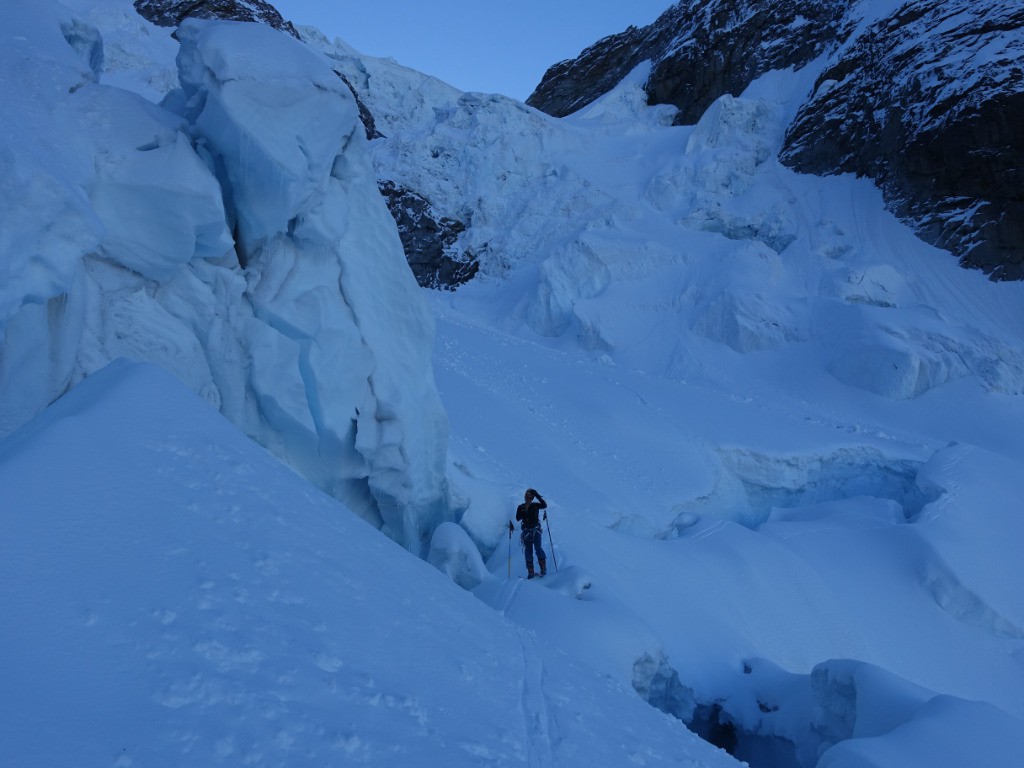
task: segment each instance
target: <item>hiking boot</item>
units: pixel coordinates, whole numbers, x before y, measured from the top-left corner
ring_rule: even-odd
[[[547,572],[546,569],[546,562],[542,561],[541,563],[540,561],[540,575],[541,577],[545,576]]]

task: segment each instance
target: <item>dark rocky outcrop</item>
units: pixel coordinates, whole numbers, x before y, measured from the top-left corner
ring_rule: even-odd
[[[852,173],[876,179],[891,210],[914,225],[922,238],[958,255],[965,266],[981,268],[995,279],[1024,279],[1024,7],[1019,0],[988,0],[984,2],[921,0],[905,4],[897,13],[869,27],[819,76],[814,95],[803,106],[788,133],[781,159],[798,170],[815,174]]]
[[[474,254],[460,251],[457,246],[458,237],[466,228],[462,222],[438,214],[427,199],[413,191],[386,180],[377,183],[396,222],[407,259],[419,285],[429,288],[453,289],[473,278],[479,269],[479,262]]]
[[[156,25],[177,28],[185,18],[218,19],[263,23],[299,38],[298,34],[291,22],[285,20],[273,6],[262,0],[134,0],[134,5],[138,13]]]
[[[356,102],[359,113],[360,121],[362,122],[367,140],[373,140],[379,138],[385,138],[384,135],[377,130],[373,115],[348,78],[341,72],[334,70],[337,75],[345,84],[352,94]]]
[[[458,240],[467,227],[463,222],[439,213],[423,194],[387,178],[378,178],[378,187],[396,223],[407,261],[419,285],[426,288],[452,290],[473,278],[479,269],[479,261],[473,253],[459,247]],[[334,71],[350,90],[356,102],[367,140],[371,141],[386,138],[378,129],[364,94],[357,89],[357,83],[366,88],[365,72],[355,74],[350,70],[346,73],[336,65]]]
[[[641,29],[631,26],[622,33],[605,38],[586,49],[575,59],[563,61],[550,67],[535,90],[525,101],[528,105],[556,117],[564,117],[584,107],[612,89],[636,66],[652,56],[648,53],[655,45],[655,41],[649,38],[656,37],[652,26]]]
[[[712,102],[724,94],[738,96],[754,79],[771,70],[804,65],[848,35],[851,27],[845,15],[854,0],[811,3],[785,0],[768,4],[755,0],[695,0],[676,4],[646,28],[629,27],[625,32],[603,39],[574,59],[557,64],[550,68],[526,103],[555,116],[569,115],[608,91],[642,61],[652,61],[652,70],[645,86],[650,104],[670,104],[678,107],[677,124],[694,124]]]

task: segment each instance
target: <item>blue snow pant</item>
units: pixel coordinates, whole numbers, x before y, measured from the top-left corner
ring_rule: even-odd
[[[521,542],[524,548],[525,554],[525,559],[528,572],[532,573],[534,569],[533,561],[534,549],[536,549],[536,555],[542,571],[546,569],[546,555],[542,548],[542,527],[538,527],[524,528],[521,533]]]

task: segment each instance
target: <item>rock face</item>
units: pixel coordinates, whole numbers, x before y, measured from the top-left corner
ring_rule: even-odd
[[[479,262],[472,253],[460,252],[456,245],[459,235],[467,229],[462,222],[439,214],[424,196],[387,180],[378,182],[380,189],[396,222],[408,262],[420,286],[437,289],[452,289],[472,279],[479,269]]]
[[[915,227],[921,239],[955,253],[964,266],[980,268],[996,279],[1024,279],[1024,133],[1018,129],[1024,122],[1024,7],[1016,0],[913,0],[892,11],[876,3],[848,1],[773,4],[770,10],[747,0],[694,0],[677,4],[649,26],[605,38],[574,59],[552,66],[526,103],[558,117],[573,113],[612,88],[643,60],[653,65],[645,86],[649,104],[671,104],[678,108],[676,124],[694,124],[713,101],[726,94],[738,95],[755,79],[770,70],[813,65],[822,67],[815,87],[788,131],[780,158],[797,171],[820,174],[853,173],[875,179],[892,211]]]
[[[385,137],[377,129],[373,115],[347,77],[342,73],[335,70],[335,73],[340,77],[351,93],[356,102],[359,112],[359,117],[364,129],[367,140],[371,141],[375,139]]]
[[[263,23],[297,37],[297,33],[291,22],[285,20],[273,6],[261,0],[134,0],[134,5],[139,14],[151,22],[160,26],[178,27],[185,18],[216,19]]]
[[[584,51],[577,59],[562,62],[551,67],[526,103],[555,116],[564,116],[582,108],[618,84],[633,68],[649,59],[653,66],[646,87],[650,104],[671,104],[678,108],[677,124],[694,124],[710,104],[723,94],[738,96],[755,78],[771,70],[805,65],[850,32],[846,14],[852,1],[805,3],[788,0],[767,5],[751,0],[697,0],[676,4],[646,28],[631,27],[624,32],[604,39]]]
[[[907,4],[896,13],[869,26],[819,75],[814,94],[803,106],[788,133],[781,159],[799,171],[821,174],[851,173],[873,177],[881,188],[891,210],[914,224],[922,238],[958,255],[965,266],[981,268],[995,279],[1024,279],[1024,105],[1024,6],[1017,0],[989,0],[983,3],[927,0]]]

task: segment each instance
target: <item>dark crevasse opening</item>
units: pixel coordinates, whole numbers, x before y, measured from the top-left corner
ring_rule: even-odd
[[[681,682],[678,673],[661,653],[653,654],[646,654],[635,662],[633,685],[638,694],[652,706],[674,717],[699,737],[755,768],[813,768],[817,757],[816,745],[808,744],[801,751],[793,741],[781,736],[758,732],[743,725],[741,718],[732,714],[724,700],[700,701],[693,689]],[[759,699],[760,711],[768,716],[779,708],[763,702]],[[753,669],[745,665],[742,677],[747,680]]]
[[[796,746],[789,740],[775,736],[766,736],[751,732],[737,725],[719,703],[701,704],[696,707],[692,717],[685,723],[688,728],[706,741],[724,750],[738,759],[747,763],[753,768],[807,768],[798,761]]]

